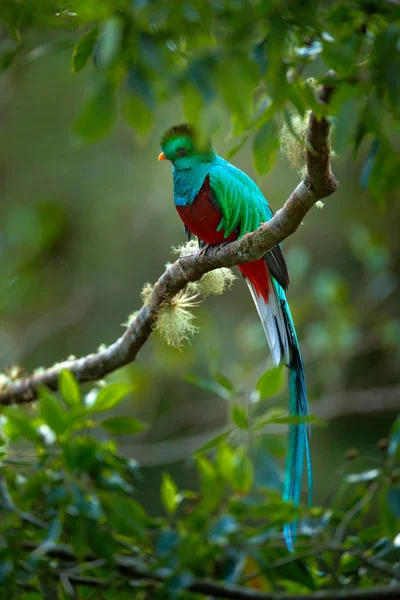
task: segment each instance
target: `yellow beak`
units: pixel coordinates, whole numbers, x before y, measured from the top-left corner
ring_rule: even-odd
[[[167,159],[164,153],[162,152],[161,152],[158,157],[158,161],[167,160]]]

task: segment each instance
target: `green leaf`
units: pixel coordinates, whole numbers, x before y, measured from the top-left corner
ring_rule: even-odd
[[[128,124],[141,134],[146,134],[151,127],[153,120],[153,115],[144,98],[126,91],[124,98],[124,111],[123,109],[124,118]]]
[[[275,120],[270,120],[261,127],[256,134],[253,141],[253,145],[254,165],[257,172],[262,175],[268,172],[274,165],[279,147],[279,138]]]
[[[234,491],[244,494],[249,492],[253,483],[254,476],[252,464],[243,447],[239,447],[234,453],[232,461],[232,468],[230,482]]]
[[[101,36],[96,47],[95,56],[96,54],[96,65],[105,68],[110,65],[110,64],[117,54],[119,50],[122,36],[122,21],[117,17],[113,16],[105,22]]]
[[[281,366],[268,370],[260,377],[255,387],[259,399],[266,398],[272,396],[276,394],[282,389],[284,382],[284,377],[283,370]]]
[[[90,408],[91,411],[96,412],[104,412],[109,410],[113,408],[119,404],[131,391],[131,385],[124,383],[112,383],[103,388],[101,388],[98,394],[94,403]]]
[[[399,531],[397,526],[398,520],[395,514],[392,509],[392,502],[398,497],[396,492],[392,498],[389,506],[389,493],[392,488],[385,487],[380,491],[379,498],[379,515],[380,523],[385,534],[391,537],[395,537]]]
[[[232,432],[232,429],[228,429],[228,430],[212,438],[204,444],[198,448],[195,452],[195,455],[200,454],[217,446],[228,438]]]
[[[88,142],[95,141],[105,136],[111,129],[116,119],[117,110],[115,85],[108,81],[100,85],[85,106],[76,121],[73,130],[82,141]]]
[[[142,432],[146,427],[144,423],[137,419],[132,417],[114,417],[104,420],[100,423],[101,427],[105,429],[110,433],[115,435],[128,434],[134,434]]]
[[[57,398],[51,391],[44,387],[41,387],[39,391],[39,409],[40,415],[43,420],[54,433],[58,436],[64,434],[68,428],[69,424],[68,414],[63,409],[60,402]]]
[[[81,395],[79,385],[76,379],[72,373],[68,369],[64,369],[60,372],[59,379],[59,388],[63,397],[66,403],[72,408],[80,405],[81,401]]]
[[[168,473],[163,473],[162,477],[161,492],[161,499],[164,507],[169,514],[173,514],[175,512],[180,500],[179,493],[177,486]]]
[[[197,467],[200,479],[200,486],[202,499],[198,507],[200,512],[209,514],[211,512],[218,506],[220,500],[225,486],[223,481],[218,476],[217,472],[211,462],[203,456],[199,456],[196,460]]]
[[[108,523],[111,527],[115,528],[117,532],[123,535],[133,536],[142,539],[145,537],[145,526],[148,525],[149,519],[143,507],[135,500],[119,493],[111,492],[99,492],[99,496],[102,502],[103,507],[107,513],[107,519]]]
[[[240,405],[237,404],[233,406],[232,410],[232,414],[231,414],[233,422],[240,428],[243,429],[248,429],[248,418],[247,413],[244,407]]]
[[[25,413],[22,407],[12,406],[13,407],[8,407],[4,410],[4,414],[7,418],[8,422],[3,429],[5,433],[13,442],[15,438],[21,437],[36,443],[42,440],[41,436]]]
[[[193,123],[197,123],[200,122],[201,112],[203,105],[203,101],[202,96],[199,90],[193,85],[189,82],[185,82],[185,83],[182,87],[182,97],[183,109],[186,121]]]
[[[84,68],[88,60],[92,54],[94,46],[98,37],[98,27],[96,26],[88,31],[77,43],[74,47],[72,57],[71,69],[74,74]]]
[[[216,462],[218,469],[219,473],[228,481],[230,482],[233,465],[234,449],[226,443],[221,443],[219,447]]]
[[[272,409],[267,411],[265,415],[255,420],[251,427],[252,431],[257,431],[271,424],[281,424],[298,425],[304,423],[310,423],[316,425],[320,425],[324,422],[312,415],[302,416],[287,414],[283,409]]]
[[[347,78],[352,72],[356,70],[356,63],[360,50],[362,39],[362,37],[358,32],[351,35],[336,41],[336,40],[328,38],[323,41],[323,52],[322,56],[328,66],[336,71],[340,75]]]
[[[225,400],[230,400],[233,395],[226,387],[217,381],[213,380],[204,379],[191,374],[188,374],[183,377],[184,380],[202,389],[218,395],[220,397]]]

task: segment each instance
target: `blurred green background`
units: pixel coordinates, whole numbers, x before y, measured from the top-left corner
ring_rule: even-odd
[[[157,162],[159,134],[167,127],[184,119],[180,98],[174,96],[156,110],[154,123],[147,137],[139,137],[120,119],[110,136],[92,145],[80,145],[73,135],[72,126],[85,98],[93,67],[78,74],[70,73],[71,48],[50,53],[33,52],[0,75],[0,181],[1,205],[0,255],[0,364],[3,369],[18,363],[29,371],[73,355],[83,355],[115,340],[123,331],[121,324],[141,305],[140,290],[147,281],[155,282],[172,256],[170,247],[184,241],[183,228],[172,202],[172,176],[168,165]],[[304,355],[312,413],[328,419],[326,428],[314,428],[311,445],[315,472],[316,500],[324,500],[333,470],[342,464],[345,450],[354,446],[374,456],[377,441],[386,434],[400,403],[400,249],[399,242],[400,204],[394,193],[383,211],[360,182],[366,151],[363,147],[356,161],[350,150],[335,159],[333,166],[341,187],[322,209],[314,208],[296,234],[283,243],[291,277],[289,299]],[[270,362],[264,335],[246,286],[239,277],[232,289],[220,297],[208,298],[195,312],[200,331],[181,351],[169,348],[154,334],[134,363],[109,377],[132,382],[134,392],[128,402],[131,412],[150,424],[149,430],[140,436],[119,438],[122,452],[139,460],[147,471],[142,493],[150,510],[157,511],[160,472],[167,463],[179,486],[194,485],[189,455],[227,423],[228,402],[184,380],[187,374],[208,378],[210,371],[219,371],[243,388],[243,402],[248,403],[248,391]],[[253,171],[251,147],[247,143],[231,160],[257,180],[274,210],[278,210],[300,179],[283,155],[268,176],[260,180]],[[229,150],[229,114],[219,113],[214,142],[222,157]],[[288,402],[285,392],[263,404],[265,408]],[[276,432],[284,445],[285,430]]]

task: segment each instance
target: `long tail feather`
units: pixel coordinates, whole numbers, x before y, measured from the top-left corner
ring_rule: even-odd
[[[247,282],[263,326],[272,355],[274,365],[284,363],[289,369],[290,415],[304,417],[309,414],[304,369],[296,333],[290,311],[283,288],[268,274],[269,283],[267,297],[259,293],[259,285],[251,279],[246,277]],[[308,438],[310,431],[309,424],[302,423],[289,426],[288,445],[288,452],[285,469],[283,499],[298,505],[300,501],[302,481],[305,461],[307,473],[309,493],[307,497],[310,505],[312,497],[312,472]],[[284,533],[288,549],[292,552],[296,536],[297,522],[284,526]]]

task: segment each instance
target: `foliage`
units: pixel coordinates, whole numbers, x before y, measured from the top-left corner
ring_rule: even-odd
[[[229,403],[230,424],[194,454],[200,490],[181,490],[168,472],[160,482],[160,496],[166,515],[157,518],[138,502],[136,492],[144,485],[138,463],[119,454],[113,436],[140,434],[146,427],[139,419],[119,414],[120,403],[132,388],[117,382],[83,393],[68,370],[61,374],[59,396],[43,388],[36,408],[4,407],[1,419],[1,454],[0,583],[5,597],[66,597],[76,590],[79,597],[127,598],[204,597],[187,591],[195,578],[240,584],[248,588],[296,593],[335,588],[368,588],[399,580],[400,420],[394,423],[389,439],[381,441],[382,457],[378,462],[350,450],[338,473],[329,477],[333,484],[322,507],[300,508],[301,521],[295,555],[288,555],[281,533],[283,524],[299,515],[297,509],[280,501],[280,471],[270,457],[282,458],[282,447],[272,430],[293,421],[284,411],[272,409],[264,401],[281,391],[284,373],[278,369],[262,374],[250,393],[217,371],[209,379],[188,375],[183,379]],[[300,171],[304,160],[304,118],[310,110],[335,120],[333,146],[340,159],[349,150],[364,163],[357,186],[367,188],[381,206],[400,183],[398,143],[400,94],[400,8],[395,0],[359,0],[330,2],[259,0],[245,2],[188,0],[180,8],[165,0],[0,0],[0,67],[5,77],[36,56],[69,49],[72,73],[87,73],[87,93],[72,127],[76,142],[95,142],[112,132],[119,116],[141,136],[157,123],[157,107],[179,97],[186,117],[212,133],[229,118],[232,155],[252,139],[255,169],[262,175],[272,168],[277,158],[281,126],[286,153]],[[295,304],[300,316],[311,314],[313,323],[306,333],[306,346],[320,361],[312,374],[317,393],[340,381],[355,386],[353,365],[360,356],[346,357],[360,347],[380,349],[380,365],[386,364],[392,380],[399,355],[399,339],[398,302],[391,296],[396,285],[396,244],[374,230],[375,211],[368,223],[365,209],[343,233],[347,262],[354,263],[358,286],[324,264],[324,271],[311,271],[307,251],[297,246],[289,256],[292,279],[307,278],[306,306]],[[10,204],[0,250],[8,253],[1,267],[2,278],[13,283],[1,299],[1,310],[14,317],[27,298],[35,305],[48,287],[48,270],[38,279],[34,267],[54,258],[55,269],[71,223],[64,206],[48,197],[26,208],[16,202]],[[136,395],[145,399],[151,385],[169,403],[177,381],[165,382],[167,370],[180,375],[194,364],[188,352],[172,356],[159,351],[148,368],[133,370]],[[254,371],[255,339],[240,325],[241,366],[231,365],[238,381]],[[333,102],[327,108],[316,101],[315,91],[330,68],[335,71]],[[205,295],[232,283],[230,274],[209,274],[196,291]],[[193,330],[192,315],[181,306],[187,324],[176,343]],[[0,387],[22,375],[12,369],[0,378]],[[372,369],[362,368],[362,381],[377,382]],[[111,211],[96,225],[103,233]],[[160,379],[154,382],[153,370],[161,371]],[[394,301],[385,314],[386,299]],[[352,367],[345,370],[343,356]]]
[[[191,0],[178,12],[172,2],[132,0],[101,0],[28,1],[6,0],[1,5],[0,18],[7,27],[9,38],[3,45],[1,63],[5,69],[30,45],[29,32],[33,27],[55,29],[65,34],[65,43],[74,43],[71,66],[73,72],[81,71],[93,61],[95,70],[88,99],[77,118],[73,131],[83,141],[94,141],[109,133],[115,122],[119,103],[125,120],[140,133],[146,132],[152,124],[155,105],[177,95],[181,96],[187,120],[201,122],[205,131],[213,131],[224,113],[230,114],[235,151],[255,132],[253,147],[255,166],[261,174],[272,168],[278,149],[279,125],[283,120],[296,138],[295,123],[311,109],[320,116],[329,112],[337,121],[334,145],[340,155],[349,147],[356,153],[364,141],[370,148],[364,167],[362,183],[382,203],[387,192],[399,184],[399,154],[395,152],[393,132],[399,125],[400,87],[398,74],[400,70],[400,7],[393,1],[358,0],[321,3],[316,0],[279,2],[275,0],[258,0],[254,2],[219,2]],[[337,75],[335,83],[336,93],[329,109],[315,101],[314,85],[325,80],[327,69],[334,69]]]
[[[195,580],[213,579],[222,583],[236,583],[245,587],[268,591],[302,592],[335,588],[367,587],[398,580],[399,536],[400,419],[394,423],[389,440],[382,444],[382,460],[373,462],[352,452],[333,478],[325,506],[300,509],[301,525],[295,554],[289,556],[282,537],[282,525],[297,516],[298,509],[280,499],[279,481],[265,478],[265,438],[255,434],[271,424],[291,421],[275,410],[252,414],[237,402],[237,394],[230,383],[224,386],[232,392],[232,423],[230,428],[196,453],[199,491],[180,490],[168,473],[163,474],[160,491],[166,517],[153,517],[135,498],[135,492],[142,482],[137,462],[120,456],[113,441],[100,432],[114,435],[140,432],[144,426],[136,419],[129,417],[107,417],[106,410],[119,404],[130,390],[123,384],[109,384],[82,395],[71,373],[63,371],[60,382],[61,394],[55,394],[43,388],[36,408],[12,407],[3,409],[0,489],[2,504],[0,524],[2,589],[7,598],[28,597],[34,599],[52,593],[63,599],[75,593],[81,598],[90,597],[94,587],[96,597],[111,598],[201,598],[188,589]],[[260,378],[257,388],[263,397],[277,392],[275,375]]]

